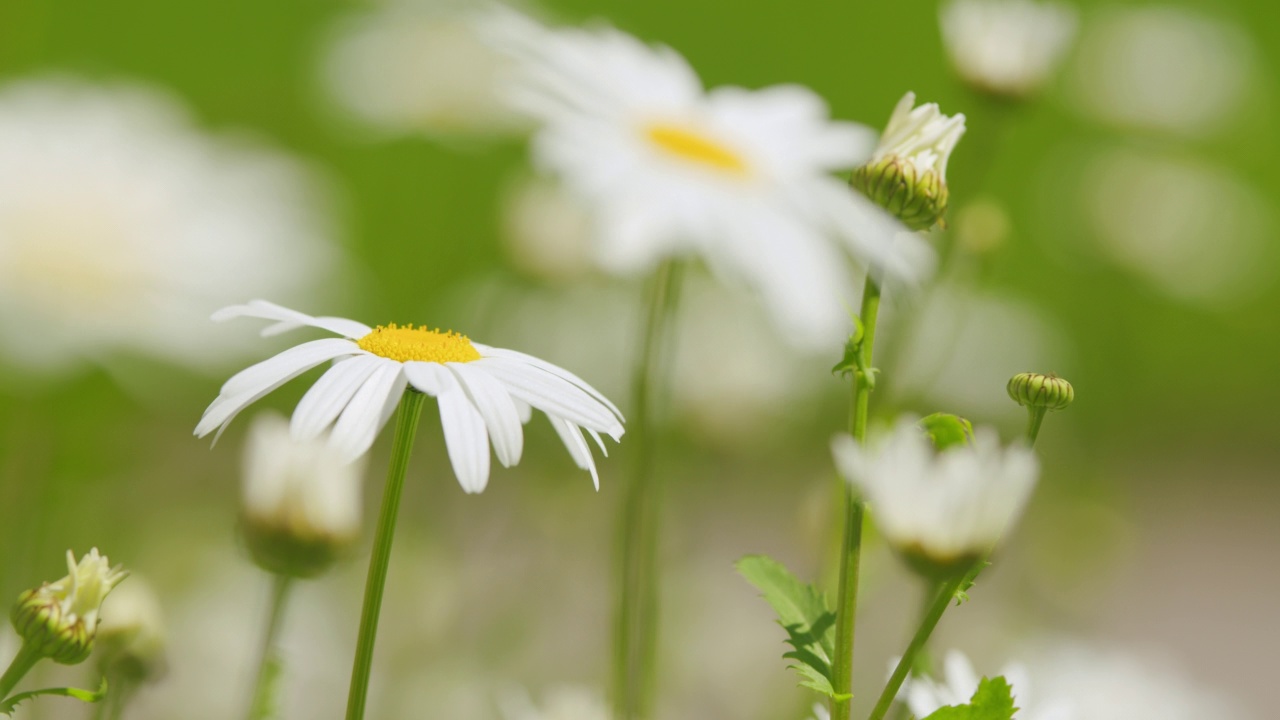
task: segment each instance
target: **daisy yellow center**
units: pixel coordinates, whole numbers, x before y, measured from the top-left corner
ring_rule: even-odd
[[[735,174],[746,175],[748,168],[747,163],[739,153],[714,139],[680,126],[662,123],[654,123],[646,127],[645,134],[648,140],[664,151],[685,160]]]
[[[385,326],[379,326],[356,342],[360,348],[375,355],[401,362],[417,361],[442,363],[453,362],[469,362],[480,359],[480,354],[466,336],[450,331],[429,330],[424,327],[415,328],[412,324],[402,326],[392,323]]]

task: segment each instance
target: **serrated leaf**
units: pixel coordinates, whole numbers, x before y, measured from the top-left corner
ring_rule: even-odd
[[[966,705],[942,707],[922,720],[1012,720],[1018,710],[1015,706],[1011,687],[1002,676],[991,679],[983,678],[974,694]]]
[[[104,676],[97,691],[92,691],[69,687],[49,688],[25,692],[14,695],[0,703],[0,713],[7,716],[12,714],[20,703],[42,696],[53,696],[70,697],[86,703],[96,703],[105,698],[108,690],[108,682]]]
[[[740,574],[760,591],[778,616],[778,621],[788,634],[787,642],[793,649],[782,656],[797,662],[790,666],[802,676],[801,686],[808,687],[830,697],[847,700],[848,695],[836,695],[832,681],[831,659],[834,654],[836,616],[828,607],[825,596],[814,586],[800,582],[782,565],[768,556],[745,556],[736,565]]]

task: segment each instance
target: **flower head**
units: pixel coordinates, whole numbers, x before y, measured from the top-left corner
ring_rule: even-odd
[[[939,222],[945,213],[950,195],[946,182],[946,170],[950,154],[965,131],[965,117],[962,113],[949,117],[942,114],[936,102],[915,107],[915,94],[908,91],[897,104],[871,159],[851,176],[854,187],[885,208],[913,230],[927,230]]]
[[[914,420],[908,417],[864,447],[848,436],[840,436],[832,443],[837,465],[846,478],[860,489],[877,524],[888,540],[910,557],[943,568],[964,568],[992,547],[1027,502],[1038,476],[1038,463],[1032,451],[1021,444],[1002,448],[995,430],[987,427],[976,428],[971,444],[957,444],[938,452]]]
[[[77,664],[89,657],[98,628],[101,604],[108,593],[128,576],[120,566],[112,568],[107,559],[94,548],[77,563],[71,550],[67,552],[68,575],[59,580],[22,593],[11,613],[12,624],[27,645],[36,648],[41,656],[62,664]]]
[[[205,369],[243,353],[244,348],[200,327],[209,309],[258,292],[288,297],[304,297],[334,258],[327,222],[316,201],[315,178],[296,160],[275,152],[201,133],[177,100],[154,88],[123,83],[97,85],[73,78],[44,76],[0,86],[0,330],[6,338],[29,337],[39,341],[4,343],[0,351],[18,364],[41,373],[64,371],[126,351]]]
[[[729,86],[706,91],[687,61],[670,48],[651,46],[611,28],[550,30],[512,12],[497,12],[486,18],[483,29],[494,44],[517,60],[517,67],[506,96],[540,125],[533,142],[536,163],[563,179],[565,186],[591,210],[596,261],[609,272],[641,272],[672,256],[700,256],[722,277],[745,282],[763,298],[774,319],[793,341],[812,346],[829,344],[848,324],[840,301],[845,282],[844,252],[897,278],[918,276],[927,247],[913,237],[893,243],[900,225],[831,176],[865,161],[871,148],[871,133],[861,126],[831,121],[823,99],[801,86],[782,86],[753,91]]]
[[[951,0],[939,10],[943,39],[954,67],[963,80],[978,90],[996,95],[1017,98],[1028,96],[1038,90],[1057,67],[1075,34],[1077,21],[1074,9],[1061,3],[1030,0]]]
[[[323,436],[300,441],[293,437],[287,420],[274,413],[265,413],[255,418],[244,454],[242,527],[249,552],[256,563],[268,572],[309,578],[326,570],[339,555],[359,539],[360,523],[362,461],[348,462]]]
[[[167,634],[159,601],[151,587],[139,578],[133,577],[129,583],[114,591],[104,602],[104,610],[98,630],[96,644],[100,651],[101,664],[107,675],[124,675],[133,683],[155,678],[164,673],[165,665],[165,647]]]
[[[518,462],[523,448],[523,425],[535,407],[547,415],[578,467],[589,470],[597,487],[599,482],[593,456],[583,436],[583,430],[604,451],[601,432],[619,441],[624,431],[620,412],[609,400],[576,375],[553,364],[516,351],[486,346],[455,333],[393,324],[372,328],[357,321],[333,317],[313,317],[259,299],[216,312],[215,322],[246,316],[274,321],[262,334],[271,335],[309,325],[343,336],[305,342],[230,377],[195,429],[197,437],[224,429],[242,409],[293,378],[329,360],[334,363],[305,394],[292,415],[290,431],[296,441],[314,440],[333,425],[327,443],[348,463],[365,454],[408,388],[437,398],[448,453],[459,482],[466,492],[481,493],[488,482],[490,443],[501,465],[508,467]]]

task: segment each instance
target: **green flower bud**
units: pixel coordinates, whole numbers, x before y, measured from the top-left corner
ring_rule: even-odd
[[[871,159],[852,174],[851,181],[852,186],[895,216],[912,230],[928,230],[941,221],[947,208],[949,193],[946,182],[946,168],[950,154],[965,131],[963,114],[946,117],[933,102],[913,109],[915,98],[914,93],[907,93],[897,105]]]
[[[1021,405],[1031,408],[1044,408],[1048,410],[1059,410],[1068,406],[1074,400],[1074,390],[1069,382],[1052,374],[1046,375],[1035,373],[1021,373],[1011,378],[1007,386],[1009,396]]]
[[[12,625],[27,646],[31,648],[41,657],[49,658],[60,664],[73,665],[84,661],[91,652],[98,627],[100,607],[106,595],[128,575],[119,566],[111,568],[107,559],[94,548],[77,563],[72,552],[67,553],[69,575],[56,582],[45,584],[21,594],[11,613]]]
[[[973,442],[974,432],[972,424],[969,420],[952,414],[937,412],[923,418],[918,423],[920,427],[929,437],[936,450],[943,451],[953,447],[968,445]]]

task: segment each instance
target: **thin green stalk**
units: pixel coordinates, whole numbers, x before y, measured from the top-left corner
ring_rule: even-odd
[[[364,716],[380,612],[405,474],[425,396],[414,390],[408,390],[402,398],[398,411],[393,449],[367,579],[358,638],[349,691],[346,720],[361,720]]]
[[[653,473],[654,431],[651,413],[658,378],[663,375],[665,354],[672,344],[670,336],[678,297],[680,266],[672,260],[659,267],[651,282],[639,356],[632,379],[632,406],[628,426],[630,436],[628,447],[633,461],[628,485],[621,510],[619,545],[619,570],[614,636],[613,716],[618,720],[634,720],[648,716],[653,690],[657,635],[658,591],[657,540],[660,515],[659,478]]]
[[[966,577],[968,573],[957,573],[953,578],[939,584],[938,591],[929,609],[881,694],[868,720],[882,720],[892,704],[913,665],[918,654],[923,648]]]
[[[21,680],[37,663],[42,658],[37,649],[25,642],[11,662],[8,668],[0,679],[0,700],[6,699]]]
[[[836,647],[833,662],[833,686],[838,696],[852,696],[853,660],[863,518],[863,502],[851,485],[846,483],[845,495],[846,517],[841,556],[837,604]],[[858,371],[853,375],[849,431],[858,442],[865,442],[867,427],[870,394],[875,384],[871,367],[881,293],[878,283],[868,273],[863,294],[860,317],[863,327],[863,337],[859,351],[861,358]],[[851,712],[851,700],[833,698],[831,704],[831,720],[848,720]]]
[[[1044,418],[1047,413],[1047,407],[1028,407],[1029,415],[1029,420],[1026,435],[1029,445],[1034,446],[1037,439],[1040,428]]]
[[[289,591],[292,586],[292,579],[286,575],[276,574],[273,578],[272,590],[267,624],[264,632],[255,686],[247,716],[248,720],[264,720],[271,715],[275,682],[276,647],[281,629]]]

